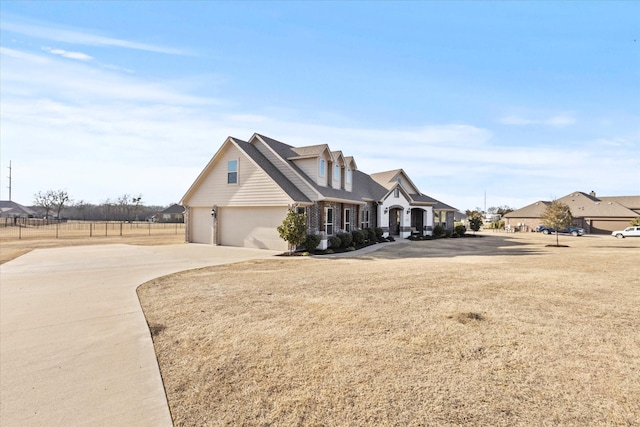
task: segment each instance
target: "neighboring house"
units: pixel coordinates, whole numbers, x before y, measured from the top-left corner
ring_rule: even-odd
[[[0,201],[0,217],[5,218],[32,218],[38,215],[33,209],[23,206],[15,202],[11,201]]]
[[[154,222],[169,223],[184,223],[184,206],[177,204],[175,204],[153,216],[152,219]]]
[[[226,140],[180,201],[185,208],[186,240],[192,242],[282,250],[287,250],[287,243],[279,237],[276,229],[282,222],[289,208],[306,213],[308,233],[321,235],[320,248],[327,248],[329,237],[339,232],[379,226],[387,236],[407,237],[413,234],[430,235],[434,225],[434,213],[438,213],[437,221],[452,229],[455,209],[421,193],[402,169],[369,175],[359,171],[354,158],[333,150],[326,144],[302,147],[294,147],[255,133],[247,142],[231,137]]]
[[[640,196],[602,197],[597,198],[595,192],[588,193],[574,192],[557,200],[568,205],[574,220],[573,225],[584,228],[586,233],[599,234],[608,234],[612,231],[625,228],[635,218],[640,216]],[[539,201],[504,215],[505,225],[524,231],[534,230],[541,222],[540,218],[547,206],[552,203],[549,201]]]

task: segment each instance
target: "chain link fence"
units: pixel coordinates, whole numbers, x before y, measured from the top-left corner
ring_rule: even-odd
[[[130,237],[185,234],[185,223],[168,223],[150,222],[78,221],[50,220],[28,218],[0,218],[0,241],[24,239],[47,238],[96,237],[106,237],[111,236]]]

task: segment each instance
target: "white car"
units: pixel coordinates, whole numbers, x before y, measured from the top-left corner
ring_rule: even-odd
[[[618,231],[612,231],[611,235],[618,238],[631,237],[640,237],[640,226],[630,226],[632,227],[627,227],[626,229]]]

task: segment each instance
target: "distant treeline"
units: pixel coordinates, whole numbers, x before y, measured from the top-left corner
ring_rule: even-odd
[[[137,204],[110,202],[105,202],[97,205],[93,204],[80,202],[62,208],[58,219],[93,221],[143,221],[150,220],[152,216],[161,212],[173,204],[165,206],[158,206],[154,205],[148,206]],[[36,212],[42,217],[46,216],[44,209],[38,206],[29,207]],[[54,212],[49,212],[50,216]]]

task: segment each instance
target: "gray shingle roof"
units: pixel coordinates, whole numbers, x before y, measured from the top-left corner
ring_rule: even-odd
[[[27,207],[21,205],[13,201],[0,201],[0,216],[5,217],[12,217],[16,216],[23,217],[32,216],[36,216],[37,214],[35,211]]]
[[[292,151],[296,153],[297,157],[301,158],[308,157],[312,157],[320,155],[325,149],[329,149],[327,144],[319,144],[321,145],[316,145],[304,147],[291,147]],[[262,135],[260,136],[265,138]]]
[[[248,142],[233,138],[239,148],[241,149],[281,187],[290,198],[296,202],[303,203],[309,203],[310,201],[307,196],[284,176],[281,171],[276,168],[256,147]]]
[[[538,201],[534,203],[517,210],[515,210],[504,215],[504,217],[509,218],[539,218],[542,214],[546,208],[552,202],[544,201]]]
[[[369,175],[357,170],[352,171],[353,181],[352,185],[353,191],[349,191],[318,185],[315,180],[307,176],[291,159],[310,156],[314,153],[318,154],[327,146],[323,144],[309,147],[294,147],[260,134],[256,134],[263,141],[282,159],[301,176],[305,177],[306,182],[321,195],[327,199],[337,199],[361,203],[365,201],[381,201],[396,184],[395,177],[404,170],[400,169],[387,171]],[[440,210],[457,210],[452,207],[421,193],[408,194],[412,201],[418,204],[431,205]],[[250,155],[262,159],[256,162],[261,166],[275,168],[259,151],[249,143],[245,143],[253,148]],[[343,156],[346,161],[354,161],[352,157],[344,157],[341,151],[332,151],[333,156]],[[281,179],[287,184],[296,187],[280,173],[281,177],[276,179],[277,183]]]
[[[640,196],[608,197],[598,197],[582,192],[573,192],[559,199],[559,201],[569,206],[572,216],[577,218],[584,217],[617,218],[632,218],[638,216],[637,212],[623,205],[619,202],[627,203],[632,205],[637,203],[640,204]],[[537,218],[541,216],[547,206],[551,204],[551,201],[540,201],[504,215],[507,218]]]
[[[166,214],[180,214],[184,213],[184,209],[183,205],[175,204],[171,206],[162,211],[161,213]]]

